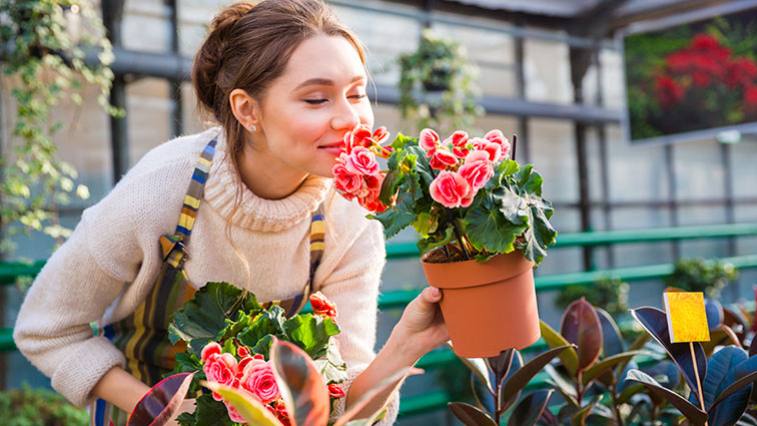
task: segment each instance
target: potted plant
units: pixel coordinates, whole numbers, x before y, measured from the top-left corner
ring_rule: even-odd
[[[476,104],[475,97],[477,91],[474,84],[476,74],[475,69],[468,61],[462,47],[457,43],[437,36],[430,30],[423,30],[418,48],[413,52],[401,55],[398,60],[400,67],[399,89],[400,95],[399,107],[403,119],[412,120],[419,130],[426,127],[441,128],[464,128],[470,126],[475,117],[482,114],[482,108]]]
[[[333,170],[337,191],[348,199],[355,199],[383,224],[387,239],[411,224],[420,235],[419,246],[424,271],[429,284],[442,290],[441,308],[457,354],[464,357],[492,357],[507,349],[521,349],[535,342],[540,337],[538,315],[532,269],[542,261],[549,245],[554,243],[557,233],[549,221],[553,211],[551,204],[542,198],[542,178],[530,165],[522,166],[512,159],[511,145],[500,130],[492,130],[482,137],[469,137],[465,131],[457,131],[443,141],[434,130],[424,129],[417,138],[398,135],[390,146],[381,146],[390,137],[383,127],[372,133],[367,128],[358,128],[345,135],[344,145]],[[381,171],[375,155],[387,158],[388,171]]]
[[[670,276],[664,280],[667,286],[679,288],[685,291],[700,292],[705,292],[708,297],[718,298],[723,287],[738,278],[738,272],[734,266],[730,263],[716,260],[710,261],[696,259],[683,259],[676,262],[674,270]]]
[[[97,89],[97,102],[108,114],[117,117],[123,117],[126,112],[111,105],[108,96],[114,76],[110,66],[114,59],[112,49],[97,9],[90,0],[16,0],[12,1],[0,1],[0,14],[4,19],[0,29],[0,50],[2,50],[3,73],[10,81],[12,89],[8,91],[14,99],[15,119],[7,125],[11,129],[11,139],[0,154],[0,167],[2,174],[0,181],[0,223],[8,231],[0,243],[0,253],[8,255],[14,248],[10,237],[20,232],[39,231],[52,238],[60,245],[72,232],[60,223],[57,211],[59,206],[68,204],[72,198],[85,200],[90,196],[86,185],[76,183],[78,174],[74,167],[58,158],[56,145],[53,136],[63,128],[63,122],[51,118],[52,111],[66,100],[80,107],[87,87]],[[92,61],[84,61],[88,50],[97,54]]]

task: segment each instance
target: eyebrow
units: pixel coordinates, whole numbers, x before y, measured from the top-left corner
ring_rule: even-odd
[[[295,90],[297,90],[303,87],[311,85],[316,85],[333,86],[335,85],[334,81],[329,79],[323,78],[313,78],[307,80],[296,87]],[[350,80],[350,84],[354,83],[361,80],[365,80],[364,76],[355,76]]]

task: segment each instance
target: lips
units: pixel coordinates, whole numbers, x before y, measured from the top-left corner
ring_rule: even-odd
[[[318,148],[341,148],[339,147],[343,146],[343,141],[339,140],[341,141],[334,142],[327,144],[318,146]]]

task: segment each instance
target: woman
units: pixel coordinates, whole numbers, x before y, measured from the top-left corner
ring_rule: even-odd
[[[384,241],[379,223],[365,218],[366,211],[332,194],[331,170],[342,135],[360,124],[373,127],[373,113],[365,92],[367,81],[364,52],[357,38],[337,20],[320,0],[267,0],[256,5],[240,3],[224,8],[212,23],[210,32],[194,59],[192,77],[200,107],[211,114],[220,126],[162,144],[144,156],[103,200],[85,211],[71,238],[51,257],[29,291],[17,319],[14,338],[21,352],[50,379],[54,388],[80,407],[98,398],[97,414],[120,423],[163,372],[172,367],[176,349],[167,342],[166,327],[174,311],[207,281],[226,281],[252,291],[261,301],[301,299],[308,291],[319,290],[336,304],[342,333],[337,341],[349,368],[347,406],[388,375],[414,364],[418,358],[449,338],[436,304],[441,294],[428,288],[408,306],[382,350],[374,354],[378,285],[385,260]],[[386,391],[360,412],[367,415],[390,401],[384,425],[396,419],[397,397]],[[91,323],[96,321],[105,332],[92,334]]]

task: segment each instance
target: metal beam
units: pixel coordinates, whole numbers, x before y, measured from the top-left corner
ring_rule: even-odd
[[[128,125],[126,117],[117,117],[109,116],[111,139],[112,169],[112,180],[115,185],[128,170],[130,164],[128,138]],[[107,36],[113,46],[114,50],[121,46],[122,33],[121,28],[122,24],[124,0],[103,1],[102,7],[103,23],[107,32]],[[116,74],[114,78],[109,97],[110,103],[116,108],[126,109],[126,82],[123,75]],[[99,65],[99,60],[95,57],[86,58],[90,64]]]
[[[182,85],[183,81],[178,75],[169,81],[171,88],[172,109],[171,114],[171,120],[172,136],[175,137],[183,134],[183,120],[184,119]],[[177,0],[166,0],[166,4],[169,8],[170,12],[170,38],[171,50],[175,55],[180,55],[180,49],[178,9]]]

